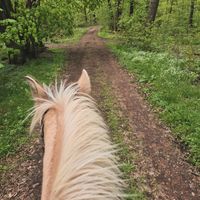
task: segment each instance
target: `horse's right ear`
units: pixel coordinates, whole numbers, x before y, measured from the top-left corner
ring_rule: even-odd
[[[31,89],[33,98],[45,98],[46,96],[45,90],[44,90],[43,86],[36,81],[36,80],[29,76],[25,76],[25,78],[29,85]]]
[[[86,70],[84,69],[83,68],[82,73],[78,81],[78,84],[81,92],[83,92],[89,94],[91,93],[91,84],[89,76]]]

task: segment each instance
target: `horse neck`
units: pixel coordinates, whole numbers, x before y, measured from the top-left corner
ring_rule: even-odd
[[[51,194],[53,183],[55,179],[60,159],[61,149],[61,145],[63,129],[60,122],[64,120],[60,119],[62,118],[62,113],[52,109],[53,110],[49,110],[45,116],[44,121],[44,131],[45,151],[43,161],[43,172],[42,193],[42,200],[49,200]]]

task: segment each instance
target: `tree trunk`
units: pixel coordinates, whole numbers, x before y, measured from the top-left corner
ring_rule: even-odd
[[[84,12],[85,22],[87,25],[88,20],[87,13],[86,6],[84,6]]]
[[[96,24],[97,22],[96,14],[94,12],[93,14],[93,23]]]
[[[132,16],[134,12],[134,0],[130,0],[130,6],[129,15]]]
[[[120,16],[121,18],[122,12],[122,0],[117,0],[116,5],[116,13],[117,21],[119,21]]]
[[[6,19],[11,18],[11,12],[13,11],[12,4],[10,0],[0,0],[0,7],[3,11],[0,12],[0,20],[2,20]],[[4,32],[5,31],[5,27],[4,26],[0,26],[0,32]]]
[[[115,23],[115,18],[114,17],[112,5],[110,0],[107,0],[109,10],[110,20],[109,27],[111,30],[115,30],[115,26],[116,28]]]
[[[170,6],[169,13],[171,14],[173,10],[174,1],[172,0],[170,0]]]
[[[122,14],[122,0],[117,0],[116,3],[116,30],[118,30],[118,23]]]
[[[34,7],[38,7],[36,6],[40,5],[40,0],[27,0],[26,3],[26,8],[32,9],[30,8]]]
[[[10,0],[0,0],[0,8],[4,10],[1,12],[1,17],[4,19],[11,18],[12,6],[12,4]]]
[[[190,8],[189,21],[189,26],[192,27],[193,27],[193,18],[195,7],[195,0],[191,0]]]
[[[39,46],[35,41],[33,36],[31,35],[30,35],[28,40],[26,42],[25,47],[21,49],[21,54],[22,60],[26,60],[26,58],[32,59],[30,58],[36,58],[38,56]],[[26,0],[26,8],[31,9],[40,5],[40,0]]]
[[[149,7],[148,20],[151,24],[154,20],[155,21],[156,16],[158,7],[159,5],[159,0],[150,0],[149,5]]]

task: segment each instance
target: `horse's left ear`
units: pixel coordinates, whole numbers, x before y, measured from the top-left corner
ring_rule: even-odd
[[[45,98],[46,96],[45,90],[44,90],[43,86],[40,85],[36,80],[29,76],[25,76],[25,77],[27,81],[30,86],[32,93],[33,98]]]
[[[91,84],[89,76],[86,70],[84,69],[83,68],[82,73],[78,81],[78,84],[80,88],[80,91],[85,93],[90,94],[91,92]]]

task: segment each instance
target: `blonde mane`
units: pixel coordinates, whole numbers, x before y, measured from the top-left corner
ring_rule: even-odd
[[[60,159],[50,197],[50,200],[119,200],[124,199],[123,194],[124,184],[121,178],[121,173],[117,165],[115,153],[116,153],[116,146],[113,145],[108,134],[108,129],[101,116],[93,99],[87,94],[79,92],[78,84],[72,84],[66,87],[62,81],[60,85],[56,84],[55,89],[47,86],[43,86],[46,98],[36,98],[35,100],[41,103],[36,104],[32,113],[33,117],[31,127],[31,131],[37,123],[41,121],[44,115],[48,110],[52,109],[56,110],[58,116],[62,110],[64,120],[59,123],[63,126],[63,129],[61,151]]]

